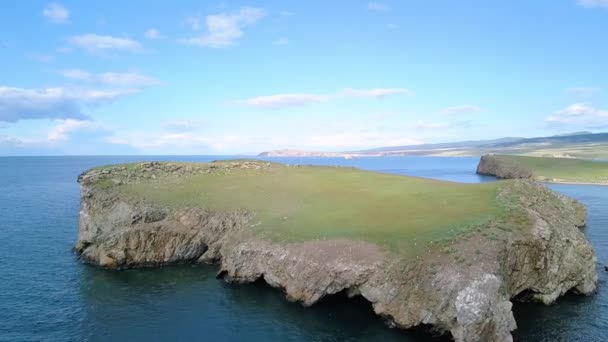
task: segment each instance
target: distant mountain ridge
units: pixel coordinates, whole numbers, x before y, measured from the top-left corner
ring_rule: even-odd
[[[260,153],[259,156],[280,157],[341,157],[402,156],[414,155],[425,156],[478,156],[490,153],[556,157],[569,158],[604,159],[608,159],[608,133],[577,132],[568,134],[532,138],[508,137],[491,140],[467,141],[444,143],[397,146],[381,147],[370,149],[354,151],[330,152],[323,152],[288,150],[277,150]]]

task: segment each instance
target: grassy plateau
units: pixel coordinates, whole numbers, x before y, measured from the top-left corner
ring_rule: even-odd
[[[578,159],[564,158],[532,157],[522,156],[501,155],[494,157],[511,165],[531,170],[539,180],[569,183],[604,183],[608,184],[608,162],[604,162]]]
[[[208,164],[195,164],[211,171],[187,176],[169,175],[116,187],[121,194],[168,207],[201,207],[218,210],[230,210],[247,209],[255,213],[253,232],[275,240],[290,242],[295,241],[342,238],[365,240],[392,247],[399,246],[405,241],[410,245],[432,241],[449,239],[466,231],[477,229],[496,217],[504,215],[505,209],[497,199],[497,193],[502,183],[464,184],[364,171],[352,168],[308,166],[291,166],[273,163],[251,162],[256,168],[233,167],[240,162],[231,161]]]

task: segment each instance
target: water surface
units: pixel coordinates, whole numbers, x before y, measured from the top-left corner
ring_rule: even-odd
[[[350,301],[337,295],[310,308],[287,302],[280,292],[258,283],[249,285],[229,285],[215,278],[216,267],[210,266],[190,266],[170,267],[154,270],[107,271],[81,264],[71,251],[77,232],[79,201],[77,175],[88,168],[105,164],[150,160],[207,161],[220,158],[216,156],[170,157],[0,157],[0,341],[178,341],[209,340],[232,341],[429,341],[428,334],[390,329],[375,315],[366,301]],[[534,304],[517,305],[516,318],[520,327],[515,333],[516,340],[524,341],[608,341],[608,292],[606,288],[606,274],[597,264],[600,275],[600,288],[597,295],[590,297],[569,296],[548,307]],[[474,174],[477,158],[386,157],[382,158],[358,158],[350,160],[331,158],[265,158],[288,163],[353,166],[370,170],[472,183],[494,180]],[[577,198],[589,206],[589,224],[586,230],[600,260],[608,262],[608,188],[593,186],[551,185],[553,189]]]

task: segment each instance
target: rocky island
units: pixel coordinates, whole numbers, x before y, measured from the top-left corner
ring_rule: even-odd
[[[180,263],[215,263],[219,265],[218,277],[235,282],[252,282],[260,279],[285,292],[288,299],[310,306],[327,296],[343,292],[351,296],[361,296],[371,303],[375,312],[400,329],[429,324],[436,331],[448,333],[455,341],[509,341],[516,324],[511,310],[513,300],[531,300],[549,304],[567,292],[586,295],[594,292],[597,283],[596,258],[591,246],[579,228],[585,224],[586,210],[581,204],[528,179],[480,184],[463,184],[371,172],[348,168],[285,165],[259,161],[235,160],[202,164],[153,162],[110,166],[92,169],[80,175],[81,199],[79,232],[75,249],[83,261],[108,268],[152,267]]]
[[[586,184],[608,185],[608,162],[595,161],[569,158],[535,157],[507,155],[485,155],[481,157],[477,170],[478,174],[494,176],[501,179],[531,179],[540,181],[553,183]]]

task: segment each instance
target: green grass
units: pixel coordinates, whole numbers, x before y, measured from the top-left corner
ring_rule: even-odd
[[[531,170],[540,180],[554,180],[554,181],[590,183],[608,182],[608,162],[593,161],[587,160],[563,158],[533,157],[521,156],[502,155],[494,157],[504,160],[510,164]]]
[[[545,148],[530,148],[527,152],[525,148],[521,149],[516,152],[519,155],[524,155],[538,157],[555,157],[568,156],[581,159],[591,159],[608,160],[608,144],[602,143],[588,143],[586,144],[582,144],[550,146]]]
[[[170,207],[192,206],[221,210],[251,209],[256,213],[254,232],[276,241],[297,241],[321,239],[346,238],[370,241],[394,248],[410,248],[426,242],[452,238],[467,231],[473,231],[497,216],[504,214],[504,209],[496,198],[501,182],[478,184],[462,184],[371,172],[348,168],[306,166],[302,167],[290,167],[279,164],[272,164],[269,168],[257,170],[253,169],[231,169],[228,173],[218,172],[180,178],[170,177],[159,181],[118,186],[117,190],[124,194]]]

